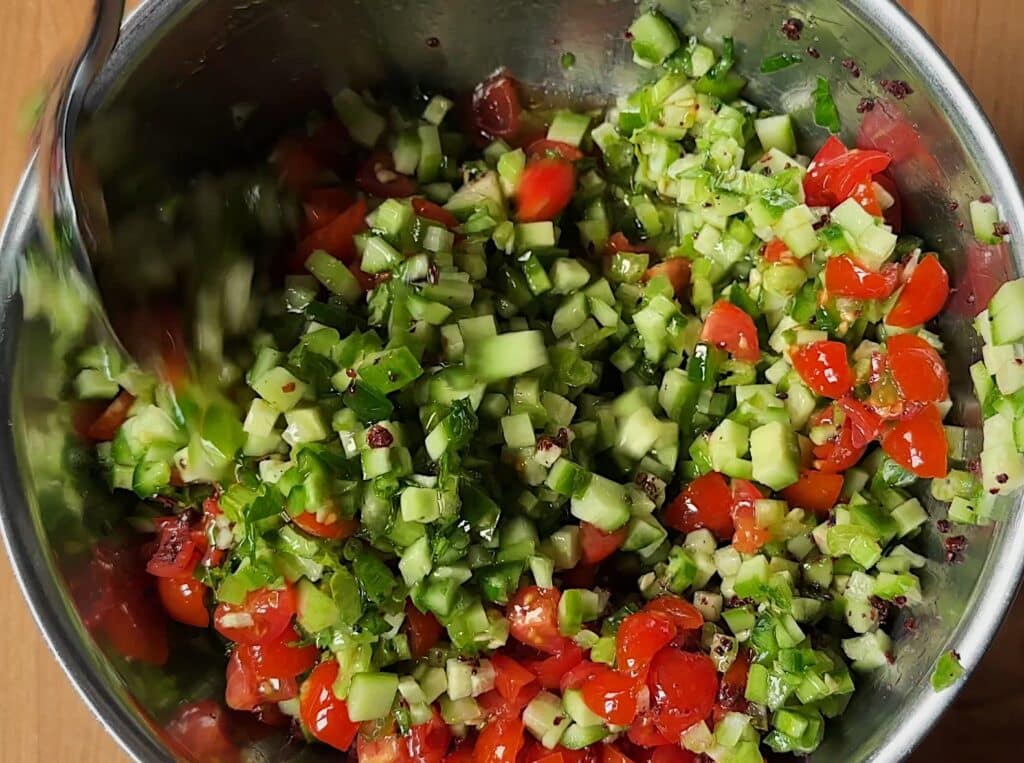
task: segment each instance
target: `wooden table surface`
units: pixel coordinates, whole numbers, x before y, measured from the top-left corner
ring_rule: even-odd
[[[0,554],[0,751],[0,763],[56,762],[112,763],[126,759],[78,697],[43,642],[11,576],[6,555]],[[1019,54],[1024,47],[1024,19],[1005,12],[1021,0],[902,0],[949,56],[980,99],[1020,171],[1024,169],[1024,102],[1016,88],[1024,67]],[[91,6],[91,0],[0,0],[0,71],[6,72],[0,99],[0,210],[5,210],[25,162],[24,107],[74,39]],[[1024,601],[1009,617],[996,641],[953,707],[914,756],[914,761],[1014,759],[1019,753],[1019,719],[1024,717],[1024,660],[1018,646],[1024,642]]]

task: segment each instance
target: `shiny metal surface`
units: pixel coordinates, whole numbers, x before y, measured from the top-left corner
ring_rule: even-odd
[[[83,137],[83,151],[93,159],[102,178],[114,228],[158,179],[181,178],[201,167],[220,167],[263,152],[269,135],[343,84],[372,86],[401,80],[459,91],[503,65],[550,95],[602,99],[629,88],[643,72],[632,66],[622,33],[637,10],[628,0],[437,0],[248,0],[150,0],[132,16],[86,107],[99,112]],[[998,262],[1007,252],[976,246],[963,228],[969,199],[991,193],[1017,242],[1024,236],[1024,206],[1015,177],[987,121],[957,75],[917,26],[889,1],[664,0],[661,6],[687,30],[716,42],[725,34],[736,38],[741,70],[752,75],[765,55],[815,46],[822,56],[769,76],[754,74],[748,98],[796,114],[803,138],[819,142],[825,135],[812,123],[810,95],[816,75],[829,77],[843,118],[843,138],[892,151],[909,229],[947,257],[956,284],[963,284],[971,264]],[[22,186],[0,245],[0,390],[0,411],[13,425],[0,439],[0,520],[16,570],[44,633],[83,696],[129,753],[141,761],[172,760],[158,733],[169,709],[149,705],[131,671],[117,672],[83,629],[70,604],[65,579],[76,579],[67,564],[98,529],[105,496],[54,454],[54,443],[66,441],[70,414],[61,400],[64,352],[59,311],[36,305],[25,318],[18,290],[19,258],[35,235],[32,179]],[[814,761],[895,761],[908,753],[952,699],[955,692],[932,693],[927,680],[937,655],[949,648],[959,650],[968,669],[978,662],[1015,592],[1024,562],[1024,514],[1014,509],[999,526],[970,530],[967,560],[956,566],[944,564],[941,538],[931,529],[922,542],[930,561],[925,577],[926,605],[915,612],[916,630],[896,623],[896,664],[865,681],[842,721],[832,725]],[[954,418],[975,430],[970,443],[977,452],[977,412],[970,399],[966,362],[979,352],[965,317],[971,306],[955,299],[943,325],[953,379]],[[250,753],[255,760],[287,760],[290,748],[271,740]],[[799,44],[779,34],[780,23],[792,15],[806,22]],[[897,100],[880,85],[881,80],[904,80],[914,93]],[[200,647],[186,643],[175,650],[176,662],[189,662]],[[865,95],[877,99],[861,125],[857,107]],[[575,68],[563,70],[558,59],[566,49],[576,55]],[[233,118],[237,103],[253,113],[242,127]],[[855,79],[840,63],[855,58],[862,75]],[[1013,250],[1014,270],[1021,272],[1024,254]],[[438,49],[425,45],[432,35],[441,39]]]

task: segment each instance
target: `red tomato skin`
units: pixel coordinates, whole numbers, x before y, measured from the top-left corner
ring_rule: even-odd
[[[715,472],[711,472],[691,482],[683,492],[679,494],[666,511],[665,520],[672,528],[687,533],[697,529],[707,528],[721,540],[729,539],[733,532],[732,509],[733,499],[731,491],[722,474]]]
[[[331,521],[321,522],[314,512],[305,512],[291,518],[292,522],[302,530],[317,537],[332,540],[340,540],[353,536],[359,529],[359,524],[357,520],[331,515]]]
[[[897,334],[887,339],[888,363],[895,382],[905,402],[931,403],[944,401],[948,396],[948,373],[942,360],[937,352],[929,343],[917,336],[910,334]]]
[[[561,594],[557,589],[547,589],[536,586],[527,586],[518,590],[513,596],[508,605],[506,614],[510,624],[510,635],[521,643],[549,654],[558,654],[571,641],[559,633],[557,612]]]
[[[231,709],[246,712],[255,710],[263,700],[260,692],[258,679],[250,666],[247,666],[242,660],[240,654],[236,648],[229,659],[226,671],[226,678],[225,701]]]
[[[302,636],[290,625],[278,639],[260,644],[238,646],[238,653],[243,665],[249,666],[259,680],[283,679],[292,678],[309,670],[315,665],[320,653],[316,645],[298,646]]]
[[[616,232],[610,236],[607,245],[607,252],[610,256],[619,252],[657,254],[657,250],[652,246],[648,244],[630,242],[626,236],[620,232]]]
[[[241,644],[256,644],[278,638],[289,625],[296,611],[294,591],[289,583],[282,589],[261,589],[250,592],[242,605],[235,605],[222,602],[216,608],[214,619],[215,628],[226,638]],[[244,613],[249,615],[254,621],[252,625],[237,627],[222,624],[223,619],[227,614]]]
[[[580,522],[580,540],[582,548],[582,559],[585,564],[596,564],[606,559],[621,547],[628,533],[628,529],[624,527],[619,530],[609,533],[603,531],[594,525],[586,522]]]
[[[443,627],[432,613],[421,613],[411,601],[407,601],[405,606],[406,620],[405,627],[408,638],[412,659],[419,659],[426,655],[432,647],[436,645],[443,631]]]
[[[644,611],[626,616],[620,624],[616,636],[616,665],[618,669],[631,675],[641,675],[646,671],[651,661],[660,650],[672,642],[676,635],[677,629],[673,620],[669,615],[654,611]]]
[[[747,701],[745,697],[745,693],[751,660],[750,652],[746,649],[741,649],[732,664],[722,677],[717,698],[718,705],[726,712],[730,711],[747,712]]]
[[[750,315],[735,305],[725,300],[719,300],[712,307],[705,321],[701,335],[702,340],[718,348],[728,351],[735,359],[746,362],[757,362],[760,357],[759,343],[756,327]]]
[[[699,763],[701,757],[676,745],[659,747],[653,751],[647,763]]]
[[[231,738],[229,720],[225,711],[219,704],[211,700],[205,700],[200,702],[187,704],[178,709],[174,716],[164,727],[167,737],[192,759],[209,763],[235,763],[239,760],[240,752]]]
[[[562,674],[557,688],[564,694],[565,691],[572,689],[579,689],[602,671],[603,666],[588,660],[584,660],[576,666]]]
[[[841,342],[828,340],[816,342],[798,347],[791,352],[791,360],[795,369],[808,387],[817,394],[834,399],[840,398],[853,388],[853,376],[848,364],[846,346]]]
[[[829,259],[825,266],[824,283],[828,295],[867,300],[879,300],[888,298],[893,292],[898,284],[898,266],[887,266],[880,272],[875,272],[865,268],[852,257],[848,255],[841,255]]]
[[[883,171],[890,165],[891,157],[884,152],[866,149],[855,149],[847,151],[841,142],[829,140],[814,158],[803,181],[806,203],[812,206],[825,206],[834,207],[854,195],[857,187],[875,174]]]
[[[542,158],[528,163],[522,174],[517,194],[518,204],[517,218],[522,222],[535,222],[551,220],[558,216],[568,205],[572,198],[575,188],[575,170],[572,164],[564,159]]]
[[[180,623],[201,628],[209,627],[209,613],[206,606],[208,587],[191,576],[181,578],[158,578],[156,582],[159,596],[165,610],[170,617]]]
[[[909,328],[923,324],[935,317],[941,310],[949,294],[949,276],[934,254],[930,254],[921,259],[910,276],[895,304],[884,320],[887,325],[903,328]]]
[[[451,733],[449,728],[442,718],[437,708],[432,707],[432,720],[412,727],[404,738],[405,754],[410,763],[442,763],[451,741]]]
[[[473,756],[474,763],[515,763],[520,750],[524,743],[524,725],[521,719],[507,717],[494,717],[481,730],[474,747]]]
[[[518,135],[520,127],[520,118],[522,110],[517,81],[506,73],[500,73],[479,84],[473,93],[472,102],[473,127],[475,132],[491,140],[498,138],[513,139]]]
[[[654,724],[654,714],[650,709],[639,714],[634,720],[627,731],[627,738],[634,744],[644,748],[651,748],[677,744],[674,741],[664,736]]]
[[[583,152],[573,145],[564,142],[551,140],[544,138],[540,138],[530,143],[526,150],[527,156],[531,158],[538,157],[542,158],[547,157],[551,157],[563,159],[569,161],[578,161],[584,157]]]
[[[276,168],[283,184],[293,192],[301,194],[313,187],[323,172],[323,168],[317,158],[300,139],[294,136],[285,136],[277,144],[270,159],[271,164]]]
[[[609,744],[602,745],[602,752],[601,763],[633,763],[633,760]]]
[[[865,174],[863,178],[857,183],[850,197],[856,201],[861,207],[871,215],[877,217],[882,217],[882,210],[874,186],[872,178],[869,174]]]
[[[843,427],[850,430],[850,443],[855,447],[865,446],[877,438],[882,428],[882,419],[873,411],[851,396],[845,396],[836,403],[844,413],[846,417]]]
[[[546,689],[554,689],[559,687],[562,677],[581,663],[584,657],[584,651],[570,640],[566,639],[566,643],[552,656],[542,660],[525,662],[525,666],[536,675],[541,686]]]
[[[658,613],[666,615],[672,620],[678,630],[688,631],[701,628],[704,623],[703,615],[693,604],[678,596],[671,594],[664,594],[649,601],[644,607],[644,611]]]
[[[356,185],[367,194],[379,198],[403,198],[411,196],[416,192],[417,188],[416,182],[410,178],[395,172],[392,154],[388,151],[382,150],[376,150],[365,160],[356,173]]]
[[[417,216],[437,222],[449,230],[453,230],[458,227],[458,219],[450,212],[443,207],[426,199],[419,197],[412,199],[412,205],[414,212]]]
[[[365,219],[368,213],[368,208],[365,201],[360,199],[325,225],[309,234],[300,242],[295,257],[291,263],[291,268],[296,272],[305,272],[305,261],[314,251],[323,250],[347,264],[355,259],[356,251],[353,237],[358,233],[365,231],[367,227]]]
[[[339,671],[338,663],[334,660],[329,660],[316,666],[302,687],[300,693],[300,717],[305,727],[316,739],[342,751],[348,750],[354,740],[359,728],[359,724],[350,720],[345,702],[334,695],[332,688]]]
[[[920,477],[931,478],[943,478],[948,474],[947,457],[947,442],[940,415],[935,405],[925,405],[920,411],[896,423],[882,436],[882,449],[898,464]]]
[[[129,411],[134,403],[135,399],[131,394],[123,389],[104,411],[88,428],[86,433],[89,439],[98,442],[105,442],[113,440],[121,426],[127,418]]]
[[[307,234],[323,227],[346,209],[351,206],[353,199],[349,192],[341,188],[318,188],[310,191],[303,197],[304,225],[304,230]]]
[[[690,283],[691,275],[691,265],[690,260],[684,257],[674,257],[665,260],[647,269],[642,278],[645,283],[660,276],[665,276],[672,286],[676,298],[683,298]]]
[[[505,655],[496,653],[492,655],[491,659],[495,672],[495,688],[504,699],[511,701],[515,701],[524,687],[536,681],[536,676],[525,667],[515,660]]]
[[[660,732],[670,739],[676,739],[691,726],[707,717],[711,711],[718,693],[718,677],[710,658],[702,654],[685,652],[669,647],[661,651],[653,660],[648,678],[654,723]]]
[[[800,475],[798,482],[786,488],[781,491],[782,496],[791,506],[807,509],[819,514],[827,514],[838,501],[844,481],[842,475],[812,470],[803,470]]]
[[[629,725],[638,713],[638,696],[640,684],[637,678],[601,665],[596,665],[593,677],[581,687],[583,700],[589,709],[613,725]]]
[[[148,562],[146,569],[148,573],[157,577],[170,578],[179,578],[191,575],[203,552],[195,541],[199,540],[205,546],[205,540],[194,534],[186,514],[179,517],[170,517],[157,520],[159,532],[159,545]]]

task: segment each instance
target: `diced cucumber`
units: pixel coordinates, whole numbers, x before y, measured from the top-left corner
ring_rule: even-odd
[[[507,333],[484,339],[466,348],[466,367],[482,381],[490,382],[521,375],[540,367],[547,365],[549,361],[543,333],[539,331],[532,330]]]
[[[351,89],[346,88],[340,91],[332,101],[340,119],[351,137],[358,143],[368,148],[374,148],[386,126],[385,119],[367,106],[362,97]]]
[[[1021,308],[1024,303],[1024,279],[1017,279],[1003,284],[992,298],[989,307],[992,340],[995,345],[1005,345],[1021,341],[1024,337],[1024,312]],[[989,369],[994,373],[999,369]]]
[[[753,467],[753,479],[776,490],[780,490],[796,482],[799,476],[800,453],[794,432],[788,425],[772,421],[752,431],[750,437],[750,450]]]
[[[522,715],[524,724],[534,737],[538,739],[545,748],[552,749],[557,746],[568,724],[561,702],[557,696],[547,691],[541,691],[526,707]]]
[[[791,118],[788,114],[774,116],[756,119],[754,123],[757,136],[762,145],[766,150],[774,148],[791,157],[796,153],[796,141]]]
[[[302,398],[306,390],[306,384],[297,378],[286,369],[281,366],[277,366],[268,370],[253,381],[252,387],[259,395],[278,411],[283,413],[291,410]]]
[[[578,147],[586,134],[591,118],[585,114],[580,114],[565,110],[560,110],[555,113],[547,134],[547,139],[572,145]]]
[[[574,723],[584,727],[593,726],[602,726],[605,720],[589,709],[584,700],[580,689],[566,689],[562,694],[562,701],[565,711]]]
[[[352,678],[346,702],[349,718],[355,722],[375,720],[386,717],[390,712],[398,687],[398,676],[392,673],[356,673]]]
[[[677,32],[671,23],[661,15],[654,12],[648,12],[638,17],[629,28],[630,38],[635,60],[640,65],[649,67],[659,65],[680,47],[680,42]]]
[[[587,486],[579,496],[573,496],[570,507],[572,515],[581,520],[595,525],[605,532],[613,532],[627,523],[630,518],[630,510],[625,488],[620,484],[594,473]]]
[[[564,731],[560,741],[560,745],[570,750],[582,750],[601,741],[611,733],[605,725],[596,725],[584,726],[572,722]]]

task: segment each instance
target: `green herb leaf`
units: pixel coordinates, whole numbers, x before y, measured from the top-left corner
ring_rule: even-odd
[[[932,687],[935,691],[941,691],[955,684],[965,672],[956,651],[950,650],[939,657],[930,680]]]
[[[834,134],[840,132],[840,119],[838,110],[832,97],[828,80],[823,77],[817,77],[817,84],[814,94],[814,120],[817,125],[825,128]]]
[[[803,60],[802,56],[792,53],[780,53],[764,58],[759,69],[763,73],[773,73],[797,64],[801,63]]]

